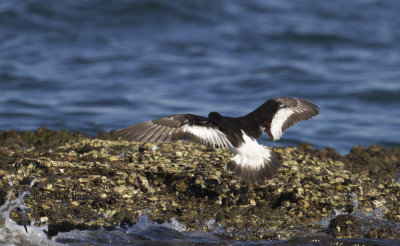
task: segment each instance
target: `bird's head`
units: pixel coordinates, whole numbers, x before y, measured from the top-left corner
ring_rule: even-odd
[[[210,112],[208,116],[209,119],[215,121],[217,121],[221,119],[222,118],[222,114],[221,116],[218,112]]]

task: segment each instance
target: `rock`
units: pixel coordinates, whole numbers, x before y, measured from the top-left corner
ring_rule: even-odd
[[[388,149],[377,146],[365,148],[355,146],[348,155],[342,156],[330,148],[321,150],[312,148],[310,144],[303,144],[298,147],[274,148],[282,154],[283,164],[274,178],[258,185],[248,185],[225,168],[232,154],[227,151],[184,142],[177,142],[169,144],[150,144],[116,140],[114,132],[98,134],[96,138],[91,139],[79,133],[41,129],[35,132],[17,132],[12,130],[0,132],[0,204],[4,203],[10,190],[8,174],[12,174],[15,191],[26,190],[33,179],[38,179],[29,196],[25,196],[25,206],[36,208],[30,214],[35,221],[49,224],[49,236],[76,228],[113,227],[132,224],[143,212],[153,221],[171,221],[174,217],[189,231],[213,230],[206,223],[211,220],[229,230],[232,239],[249,240],[285,239],[295,236],[301,237],[305,231],[320,232],[322,227],[331,229],[328,233],[336,237],[362,238],[367,237],[400,239],[399,232],[395,225],[400,222],[400,185],[397,179],[400,168],[400,152],[398,148]],[[19,215],[13,211],[10,216],[17,221]]]
[[[360,232],[362,231],[361,227],[361,223],[358,217],[351,214],[346,214],[344,215],[339,215],[335,218],[330,221],[329,227],[332,231],[332,235],[335,237],[340,237],[353,238],[357,237]]]

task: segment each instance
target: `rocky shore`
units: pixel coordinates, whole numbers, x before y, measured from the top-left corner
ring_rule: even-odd
[[[12,130],[0,132],[0,205],[5,202],[10,191],[9,173],[14,184],[14,197],[18,196],[18,190],[27,190],[31,181],[37,179],[30,195],[25,197],[25,205],[34,209],[28,215],[28,221],[35,220],[39,224],[49,224],[48,237],[54,236],[59,232],[75,229],[95,229],[101,227],[113,229],[117,226],[125,227],[133,225],[141,214],[146,214],[151,221],[162,223],[176,218],[188,231],[213,231],[221,237],[242,240],[253,240],[286,239],[296,236],[300,237],[313,233],[342,238],[381,238],[400,239],[400,183],[398,179],[400,170],[400,152],[399,148],[387,149],[376,145],[365,148],[356,146],[344,157],[331,149],[314,149],[307,143],[297,147],[275,148],[283,156],[283,165],[275,178],[258,185],[247,184],[225,169],[231,155],[228,151],[182,142],[167,144],[155,144],[131,142],[116,139],[113,133],[101,133],[93,139],[79,133],[41,129],[34,132],[17,132]],[[21,214],[15,210],[10,215],[16,222],[21,223]]]

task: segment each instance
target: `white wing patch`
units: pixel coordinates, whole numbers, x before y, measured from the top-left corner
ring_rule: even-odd
[[[182,128],[184,132],[188,132],[192,134],[201,139],[204,143],[213,145],[215,148],[215,146],[224,147],[230,149],[234,148],[228,140],[227,137],[224,133],[217,129],[208,127],[196,126],[192,126],[186,125]]]
[[[288,108],[280,108],[275,114],[273,118],[271,123],[271,127],[270,131],[274,141],[277,140],[279,140],[283,133],[282,131],[282,127],[284,123],[294,112],[292,109]]]
[[[235,162],[243,167],[245,167],[258,170],[262,168],[267,161],[268,163],[271,159],[271,150],[265,149],[265,147],[261,145],[253,138],[245,134],[242,129],[244,142],[236,149],[235,148],[234,154],[237,154],[231,160]]]

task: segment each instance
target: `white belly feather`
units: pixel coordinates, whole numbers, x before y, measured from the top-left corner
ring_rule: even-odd
[[[264,163],[270,161],[271,157],[271,150],[265,149],[265,147],[261,145],[253,138],[245,134],[242,129],[244,142],[232,151],[235,155],[231,160],[243,167],[247,167],[253,169],[259,169],[263,167]]]

